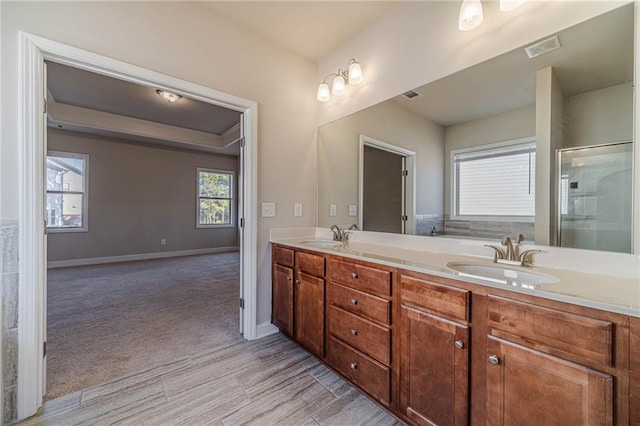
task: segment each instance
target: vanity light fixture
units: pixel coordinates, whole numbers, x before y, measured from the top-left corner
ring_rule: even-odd
[[[362,69],[360,65],[353,57],[347,64],[344,71],[342,69],[338,69],[337,73],[331,73],[326,76],[321,84],[319,85],[317,93],[317,100],[321,102],[325,102],[330,100],[331,94],[338,96],[343,96],[346,92],[346,86],[350,84],[354,85],[362,82],[364,78]],[[331,88],[331,90],[327,81],[328,77],[334,77]]]
[[[182,96],[174,93],[158,89],[156,91],[161,98],[170,103],[174,103],[181,99]]]
[[[464,0],[460,9],[458,27],[460,31],[469,31],[478,27],[483,22],[483,8],[480,0]]]
[[[460,31],[470,31],[478,27],[483,22],[483,8],[481,0],[463,0],[459,14],[459,18],[458,27]],[[500,0],[499,6],[501,11],[511,11],[521,6],[526,0]]]

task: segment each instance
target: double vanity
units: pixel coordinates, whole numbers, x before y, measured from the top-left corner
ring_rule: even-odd
[[[327,229],[317,228],[272,229],[272,322],[281,330],[392,413],[409,424],[610,425],[640,424],[640,291],[637,256],[583,252],[600,259],[601,265],[582,268],[556,267],[553,263],[562,261],[563,249],[545,247],[543,253],[533,254],[533,268],[493,263],[493,252],[480,241],[445,239],[355,231],[347,243],[335,242]]]

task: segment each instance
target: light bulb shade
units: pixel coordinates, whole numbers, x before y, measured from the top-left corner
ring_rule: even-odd
[[[325,102],[330,100],[330,90],[328,84],[323,82],[319,85],[317,93],[317,100],[321,102]]]
[[[341,75],[339,75],[334,78],[332,86],[332,94],[336,95],[337,96],[341,96],[345,94],[346,90],[346,83],[344,79]]]
[[[357,62],[353,62],[349,67],[348,72],[349,80],[349,84],[358,84],[362,82],[363,80],[363,74],[362,69],[359,63]]]
[[[526,0],[500,0],[500,10],[503,11],[510,11],[515,9],[521,6]]]
[[[464,0],[461,6],[459,16],[459,31],[468,31],[472,30],[476,28],[482,23],[483,19],[483,8],[480,0]]]

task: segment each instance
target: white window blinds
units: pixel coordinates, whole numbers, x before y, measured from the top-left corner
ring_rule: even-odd
[[[493,217],[516,216],[528,216],[533,217],[535,213],[535,141],[509,143],[498,146],[482,147],[461,151],[453,152],[454,191],[455,211],[455,216],[488,216]]]

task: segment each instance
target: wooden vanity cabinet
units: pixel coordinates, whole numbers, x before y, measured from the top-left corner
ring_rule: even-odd
[[[399,410],[401,415],[413,423],[421,425],[467,425],[469,421],[469,390],[470,330],[468,326],[469,310],[469,291],[444,285],[435,281],[435,277],[423,276],[419,278],[402,274],[400,278],[399,299],[400,304],[399,345]]]
[[[273,260],[272,279],[272,322],[284,333],[295,339],[301,345],[320,358],[324,358],[324,338],[325,260],[322,255],[301,251],[295,251],[286,247],[274,245],[272,253]]]
[[[395,402],[393,395],[392,323],[391,300],[394,269],[334,256],[329,258],[327,269],[328,283],[327,332],[327,363],[387,408],[392,408]]]
[[[636,426],[640,425],[640,317],[631,317],[630,320],[630,401],[630,424]]]

